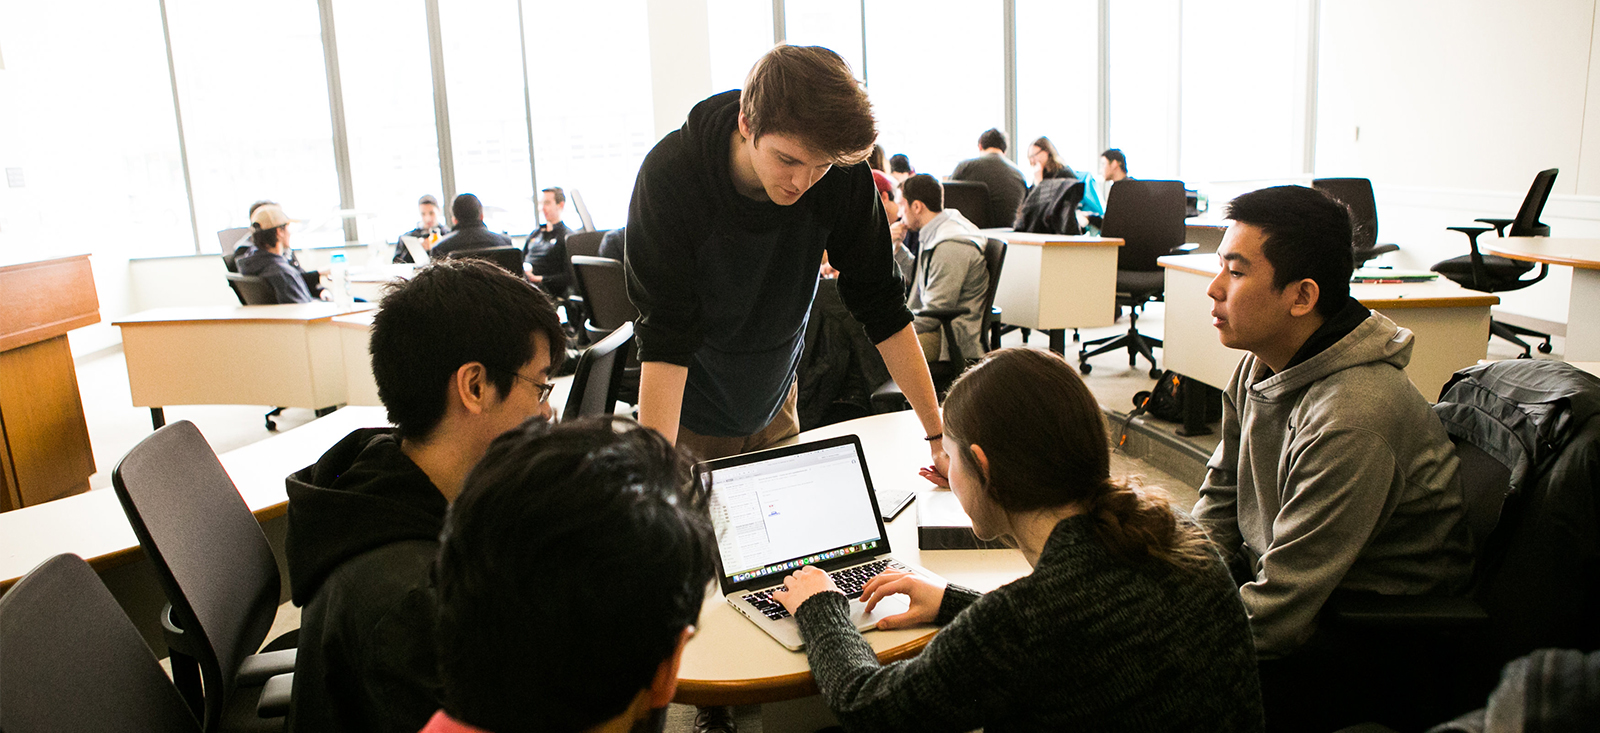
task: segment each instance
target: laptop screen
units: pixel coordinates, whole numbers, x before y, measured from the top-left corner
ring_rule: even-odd
[[[785,574],[799,567],[857,554],[880,553],[886,549],[882,526],[854,436],[814,444],[755,455],[756,460],[741,462],[742,457],[702,466],[701,481],[710,480],[712,493],[710,512],[717,535],[725,586],[756,581],[766,576]]]

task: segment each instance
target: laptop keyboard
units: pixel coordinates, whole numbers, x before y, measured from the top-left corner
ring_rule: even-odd
[[[828,573],[840,590],[850,599],[856,599],[860,597],[864,585],[873,577],[890,568],[901,571],[909,570],[898,562],[888,559],[884,559],[860,565],[842,569]],[[747,593],[743,597],[770,619],[776,620],[790,617],[789,612],[779,603],[771,598],[771,593],[784,587],[779,586],[765,590]]]

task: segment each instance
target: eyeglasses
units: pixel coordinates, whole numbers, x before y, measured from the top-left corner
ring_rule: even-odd
[[[510,374],[517,379],[526,382],[538,390],[538,401],[542,403],[546,402],[553,391],[555,384],[547,382],[538,382],[515,371],[507,369],[498,369]]]

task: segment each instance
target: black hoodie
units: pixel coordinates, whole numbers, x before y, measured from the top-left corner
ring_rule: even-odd
[[[832,168],[791,206],[750,199],[736,192],[729,171],[730,140],[737,123],[740,92],[731,90],[697,103],[682,128],[665,136],[645,158],[636,181],[624,241],[629,296],[640,312],[635,326],[639,359],[684,365],[689,368],[680,423],[690,431],[709,436],[741,436],[757,433],[779,410],[794,380],[823,253],[840,273],[837,287],[844,302],[875,343],[889,338],[912,321],[870,168],[865,164]]]
[[[363,429],[350,433],[313,464],[286,479],[289,501],[286,549],[293,601],[303,609],[288,731],[391,731],[416,733],[439,706],[439,685],[433,648],[434,598],[430,574],[449,502],[421,469],[401,451],[399,440],[391,429]]]

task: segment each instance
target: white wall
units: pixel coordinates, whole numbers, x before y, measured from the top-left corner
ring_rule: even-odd
[[[1443,228],[1484,216],[1513,217],[1537,170],[1555,167],[1561,171],[1543,218],[1557,237],[1600,237],[1600,78],[1589,71],[1599,63],[1593,42],[1597,21],[1595,0],[1470,0],[1423,2],[1342,0],[1323,3],[1316,171],[1319,176],[1363,176],[1374,180],[1380,220],[1380,241],[1400,244],[1402,252],[1389,256],[1395,266],[1422,268],[1467,251],[1465,236]],[[1553,268],[1549,280],[1529,289],[1501,295],[1504,309],[1564,323],[1570,269]]]
[[[712,94],[710,44],[706,0],[648,0],[648,11],[655,131],[657,139],[682,126],[691,107]]]

